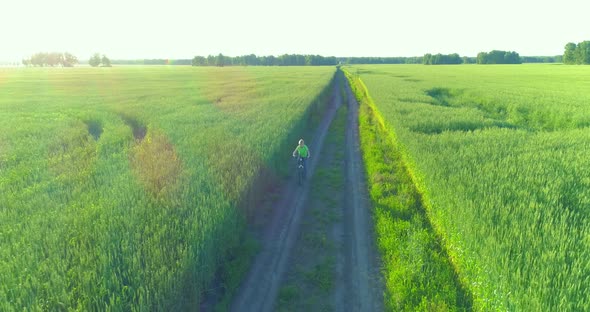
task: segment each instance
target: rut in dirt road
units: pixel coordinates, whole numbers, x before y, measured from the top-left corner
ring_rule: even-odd
[[[360,148],[358,113],[359,106],[346,80],[345,84],[348,104],[348,121],[346,133],[346,185],[347,205],[345,214],[346,218],[346,232],[350,235],[344,241],[349,244],[345,264],[345,271],[349,274],[345,298],[349,301],[345,307],[347,311],[381,311],[383,307],[383,289],[379,267],[379,262],[373,236],[374,232],[369,207],[369,203]]]

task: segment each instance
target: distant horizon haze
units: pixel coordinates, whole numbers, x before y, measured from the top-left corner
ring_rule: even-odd
[[[342,57],[408,57],[439,53],[475,57],[477,53],[498,50],[514,51],[523,56],[553,56],[562,54],[566,43],[590,40],[590,29],[587,25],[587,14],[590,10],[590,2],[581,0],[565,0],[560,2],[495,0],[492,5],[485,1],[451,0],[444,2],[429,0],[408,1],[397,3],[379,0],[365,0],[361,6],[352,2],[329,0],[318,2],[310,0],[281,4],[271,0],[225,1],[198,3],[189,0],[145,1],[131,0],[123,2],[105,0],[95,7],[89,6],[80,11],[80,1],[68,0],[56,0],[51,3],[39,0],[8,0],[0,5],[0,62],[19,62],[37,52],[69,52],[85,61],[95,53],[105,54],[112,60],[135,59],[191,59],[198,54],[204,56],[222,54],[232,56],[254,54],[258,55],[307,54]]]

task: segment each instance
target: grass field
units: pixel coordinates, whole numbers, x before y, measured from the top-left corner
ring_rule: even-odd
[[[356,66],[345,69],[354,77],[361,79],[375,108],[375,113],[388,131],[388,135],[380,139],[396,147],[411,179],[418,191],[428,217],[462,284],[473,296],[474,310],[541,311],[581,311],[590,306],[590,293],[585,291],[590,279],[590,141],[590,68],[554,65],[484,66],[399,66]],[[390,266],[394,258],[384,258],[386,277],[401,270]],[[394,304],[396,290],[388,286],[390,305]],[[391,194],[371,194],[379,198],[398,194],[394,189]],[[377,160],[367,163],[367,167],[378,166]],[[383,201],[392,207],[394,215],[396,203]],[[387,175],[381,181],[389,182]]]
[[[226,259],[232,259],[244,236],[245,218],[256,210],[256,187],[272,182],[274,177],[284,174],[296,139],[320,113],[319,97],[331,80],[335,69],[326,67],[272,68],[250,67],[216,68],[170,67],[118,67],[112,68],[34,69],[0,69],[0,281],[0,310],[127,310],[182,309],[188,304],[198,304],[200,294]]]

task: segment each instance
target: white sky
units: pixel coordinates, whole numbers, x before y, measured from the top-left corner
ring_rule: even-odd
[[[222,54],[233,56],[253,53],[259,55],[278,55],[286,53],[317,54],[328,56],[420,56],[426,53],[456,53],[473,57],[479,52],[495,49],[516,51],[522,55],[562,55],[565,43],[590,40],[590,0],[561,0],[557,1],[537,0],[355,0],[173,0],[161,1],[139,0],[1,0],[0,5],[0,61],[17,61],[36,52],[68,51],[82,59],[87,59],[95,52],[105,53],[111,59],[167,58],[191,58],[196,55]]]

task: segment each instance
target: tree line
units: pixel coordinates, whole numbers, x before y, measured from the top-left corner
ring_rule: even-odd
[[[586,65],[590,64],[590,41],[584,41],[577,44],[571,42],[566,44],[564,53],[563,58],[563,62],[566,64],[579,64],[577,65],[586,64]]]
[[[32,66],[41,67],[48,66],[53,67],[57,66],[68,67],[72,67],[80,62],[79,61],[78,58],[72,54],[68,52],[53,52],[49,53],[45,52],[41,52],[39,53],[33,54],[30,58],[22,60],[22,64],[26,66]],[[101,56],[99,53],[95,53],[88,61],[88,65],[95,67],[99,66],[106,67],[110,67],[111,65],[109,58],[104,55]]]
[[[564,60],[563,59],[562,55],[559,55],[555,56],[521,56],[522,63],[560,63]]]
[[[434,55],[430,54],[426,54],[424,55],[422,63],[426,65],[449,64],[460,64],[464,63],[464,59],[460,57],[458,53],[455,53],[446,55],[440,54],[436,54]]]
[[[347,64],[421,64],[423,61],[423,57],[346,57],[344,58],[339,58],[339,62]]]
[[[477,64],[521,64],[522,60],[517,52],[509,51],[493,50],[490,52],[482,52],[478,53],[477,58]]]
[[[66,52],[51,52],[49,53],[45,52],[41,52],[32,55],[29,59],[23,59],[22,64],[26,66],[36,66],[41,67],[48,66],[55,67],[55,66],[72,67],[78,63],[78,59],[70,53]]]
[[[546,63],[563,62],[567,64],[590,64],[590,41],[585,41],[578,44],[570,43],[566,44],[564,56],[528,56],[520,57],[517,52],[494,50],[490,52],[481,52],[475,57],[461,56],[457,53],[449,54],[425,54],[424,56],[410,57],[328,57],[317,55],[285,54],[278,56],[259,56],[252,54],[233,57],[221,54],[204,56],[196,56],[192,59],[148,59],[126,60],[110,60],[107,56],[96,53],[88,60],[89,65],[94,66],[109,67],[113,64],[142,65],[181,65],[204,66],[330,66],[341,64],[422,64],[429,65],[452,64],[509,64],[532,63]],[[67,52],[62,53],[38,53],[27,59],[23,59],[22,63],[27,66],[56,66],[71,67],[78,63],[78,58]]]
[[[126,65],[192,65],[192,59],[134,59],[136,60],[130,59],[132,60],[111,60],[111,64]]]
[[[520,56],[517,52],[509,51],[494,50],[490,52],[481,52],[475,57],[460,56],[456,53],[450,54],[425,54],[422,60],[422,64],[429,65],[456,64],[510,64],[533,63],[551,63],[562,62],[563,59],[561,55],[553,56]]]
[[[429,65],[458,64],[520,64],[524,62],[544,62],[555,61],[556,57],[521,57],[517,52],[509,51],[493,50],[489,52],[482,52],[478,53],[477,57],[461,57],[458,53],[448,54],[425,54],[422,60],[422,64]]]
[[[245,66],[330,66],[337,65],[338,61],[336,57],[326,57],[318,55],[285,54],[278,56],[257,56],[254,54],[232,57],[221,54],[216,55],[200,56],[195,56],[192,60],[191,65],[196,66],[234,66],[238,65]]]

